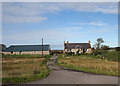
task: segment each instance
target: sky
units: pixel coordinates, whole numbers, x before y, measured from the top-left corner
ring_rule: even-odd
[[[95,44],[97,38],[103,38],[104,42],[103,44],[107,45],[111,47],[117,47],[118,45],[118,3],[116,2],[3,2],[2,5],[2,44],[3,42],[6,46],[15,45],[26,45],[30,44],[34,45],[43,43],[41,41],[42,37],[44,40],[44,44],[50,44],[51,48],[54,49],[63,49],[63,47],[64,41],[68,41],[71,43],[87,43],[89,39],[91,42],[91,46]]]

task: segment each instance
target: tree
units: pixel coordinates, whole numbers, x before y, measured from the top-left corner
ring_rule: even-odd
[[[94,55],[97,55],[102,53],[101,48],[101,44],[105,42],[104,41],[102,38],[99,38],[95,41],[97,42],[93,45],[94,49]]]
[[[101,44],[105,42],[104,41],[102,38],[99,38],[95,41],[98,41],[93,45],[96,50],[102,49],[101,48]]]

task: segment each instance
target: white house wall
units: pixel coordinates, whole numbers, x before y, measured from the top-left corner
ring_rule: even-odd
[[[65,49],[64,52],[64,53],[69,51],[72,52],[74,52],[76,54],[78,50],[79,49],[71,49],[71,51],[69,49]],[[80,49],[79,53],[83,53],[83,51],[84,50]]]

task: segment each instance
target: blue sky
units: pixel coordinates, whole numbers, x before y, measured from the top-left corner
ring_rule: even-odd
[[[41,44],[41,38],[44,38],[44,43],[46,44],[50,44],[52,49],[63,49],[63,42],[65,41],[74,42],[85,43],[89,40],[91,41],[91,45],[95,44],[97,38],[104,38],[102,39],[106,42],[103,43],[110,46],[110,47],[114,47],[118,46],[118,12],[117,2],[97,2],[99,3],[91,2],[63,2],[57,2],[59,3],[51,2],[43,2],[45,3],[39,2],[17,2],[19,3],[11,2],[3,2],[2,5],[2,43],[6,44],[7,46],[17,44],[15,45],[22,44]]]

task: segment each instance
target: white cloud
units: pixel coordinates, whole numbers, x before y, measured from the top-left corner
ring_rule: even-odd
[[[22,16],[24,17],[18,16],[4,16],[3,14],[3,22],[14,23],[24,23],[35,22],[39,22],[43,21],[47,19],[46,17],[37,16],[33,16],[29,17],[29,16],[26,17]]]
[[[91,12],[100,12],[104,13],[117,14],[118,12],[118,5],[117,7],[118,4],[114,2],[97,2],[99,3],[95,2],[79,2],[81,3],[77,2],[74,2],[70,3],[63,3],[56,5],[61,7],[61,9],[71,9],[75,11]]]
[[[37,22],[42,21],[46,19],[47,19],[47,18],[43,16],[46,13],[56,13],[60,11],[66,10],[66,9],[75,11],[92,12],[100,12],[105,13],[116,14],[118,12],[117,7],[117,3],[107,3],[109,2],[103,3],[98,3],[92,2],[94,3],[86,2],[87,3],[83,2],[71,2],[73,3],[69,2],[68,3],[66,2],[60,2],[56,3],[58,2],[51,3],[45,2],[47,3],[43,2],[20,2],[14,3],[10,2],[12,3],[6,2],[5,4],[3,1],[2,5],[3,3],[2,7],[3,5],[3,11],[2,15],[3,15],[8,18],[5,18],[5,20],[3,16],[3,19],[6,22],[10,21],[13,22],[24,22],[23,19],[24,19],[28,22],[30,19],[30,22]],[[37,18],[39,19],[36,19]]]
[[[99,29],[95,29],[90,32],[97,34],[101,34],[102,33],[103,34],[111,29],[106,28],[103,28]]]
[[[17,2],[19,3],[3,3],[3,13],[7,14],[11,14],[17,16],[15,15],[19,16],[17,15],[22,16],[32,16],[41,14],[46,13],[52,13],[53,11],[53,13],[60,10],[59,6],[58,8],[57,5],[54,3],[46,3],[40,2],[42,3],[30,2],[22,2],[24,3],[20,2],[21,3]]]
[[[61,29],[64,29],[62,30],[69,31],[79,31],[83,29],[82,27],[66,27]]]
[[[117,14],[118,12],[118,10],[116,9],[104,9],[98,8],[97,10],[100,12],[113,14]]]
[[[3,0],[3,2],[119,2],[119,0]]]
[[[78,23],[78,24],[82,25],[86,25],[99,26],[104,26],[108,24],[101,22],[103,21],[96,21],[94,22],[82,23]]]
[[[2,3],[0,1],[0,44],[2,41]]]

